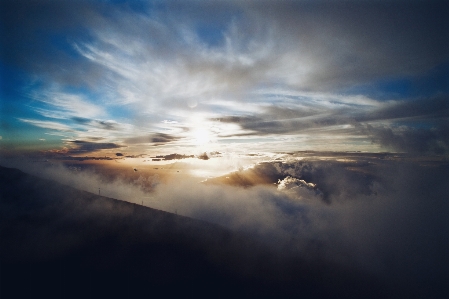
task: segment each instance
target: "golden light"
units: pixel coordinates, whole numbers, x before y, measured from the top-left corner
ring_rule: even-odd
[[[194,143],[197,145],[204,145],[210,142],[212,138],[211,132],[206,129],[202,128],[198,128],[200,129],[195,129],[192,133],[194,139]]]

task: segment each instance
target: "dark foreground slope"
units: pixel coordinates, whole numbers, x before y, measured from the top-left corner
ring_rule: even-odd
[[[15,169],[0,167],[0,224],[1,298],[124,298],[179,295],[202,297],[292,297],[311,298],[384,297],[388,292],[384,285],[365,275],[321,261],[308,262],[292,254],[284,254],[266,247],[248,237],[208,223],[77,190],[54,182],[33,177]]]

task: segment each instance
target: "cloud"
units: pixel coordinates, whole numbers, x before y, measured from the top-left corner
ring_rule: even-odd
[[[439,9],[440,4],[428,5],[421,3],[405,7],[396,3],[388,7],[380,3],[351,5],[334,3],[329,5],[284,1],[261,6],[231,3],[227,4],[225,9],[237,17],[224,17],[221,11],[213,9],[214,5],[189,2],[195,9],[172,3],[170,13],[156,9],[151,12],[151,18],[113,5],[98,6],[80,3],[69,6],[38,3],[42,7],[31,14],[32,8],[10,7],[10,11],[29,14],[28,24],[19,26],[17,30],[28,32],[41,26],[59,29],[80,26],[86,32],[72,31],[70,38],[76,42],[67,42],[67,47],[73,46],[72,51],[85,59],[69,60],[78,79],[89,85],[91,81],[122,81],[117,92],[123,96],[123,102],[140,102],[141,92],[162,96],[166,99],[180,97],[199,97],[211,93],[215,95],[250,88],[261,82],[280,82],[295,89],[327,89],[331,86],[345,85],[386,74],[402,74],[430,68],[447,58],[444,32],[435,37],[438,28],[444,28],[445,16]],[[195,26],[202,23],[220,23],[220,42],[214,47],[209,47]],[[49,11],[61,11],[61,17],[54,20],[47,20]],[[195,11],[207,11],[212,17],[206,17],[207,13],[199,15]],[[11,18],[7,18],[7,25],[18,23]],[[87,64],[83,77],[78,75]],[[85,22],[85,15],[89,15],[89,22]],[[163,87],[161,82],[171,82]],[[143,84],[136,81],[139,76]]]
[[[40,120],[27,119],[19,118],[20,121],[27,123],[29,123],[35,126],[48,129],[60,131],[73,131],[73,130],[70,126],[56,122]]]
[[[395,151],[417,154],[433,154],[444,155],[448,153],[449,149],[449,145],[448,126],[447,122],[443,122],[434,127],[428,128],[417,128],[402,126],[397,127],[377,126],[376,127],[369,125],[361,128],[362,131],[367,133],[374,143],[378,143],[387,148],[389,148]]]
[[[41,2],[25,7],[9,3],[3,23],[23,39],[3,44],[8,45],[4,52],[9,61],[25,61],[30,67],[39,68],[27,58],[32,56],[23,45],[30,41],[38,48],[37,54],[53,80],[66,83],[81,82],[89,86],[100,83],[119,83],[116,92],[122,96],[122,102],[140,102],[143,94],[178,102],[192,97],[201,98],[212,94],[216,96],[250,89],[261,83],[287,85],[296,90],[328,90],[332,87],[353,85],[384,76],[403,76],[427,70],[447,60],[447,33],[437,31],[448,24],[445,14],[446,4],[438,2],[430,4],[418,2],[406,7],[399,2],[388,5],[381,3],[296,3],[289,0],[261,5],[247,3],[207,4],[196,2],[188,2],[194,9],[173,1],[170,12],[153,8],[149,14],[140,14],[118,5],[97,5],[83,2],[69,5]],[[51,32],[70,33],[62,45],[56,43],[49,55],[42,51],[49,41],[36,37],[35,33],[39,28],[52,29]],[[216,25],[218,41],[212,48],[207,41],[207,37],[198,29],[201,24]],[[26,22],[19,23],[13,15],[27,15]],[[63,68],[57,69],[57,65],[71,65],[72,75]],[[53,11],[60,11],[60,17],[52,19],[48,17]],[[58,54],[54,63],[48,58],[52,54]]]
[[[288,176],[282,180],[278,180],[278,189],[286,193],[294,198],[301,200],[302,199],[311,199],[315,198],[321,199],[323,195],[321,191],[317,187],[315,183],[309,183],[303,180]]]
[[[343,153],[338,155],[332,154],[309,153],[307,158],[298,153],[285,160],[261,163],[254,167],[260,175],[282,177],[283,185],[293,187],[287,190],[280,190],[272,184],[243,188],[223,185],[203,184],[187,179],[174,182],[162,183],[153,177],[142,177],[128,184],[125,177],[107,178],[107,172],[71,171],[61,166],[15,161],[27,171],[96,193],[99,185],[103,195],[139,203],[143,199],[146,205],[219,224],[238,231],[249,233],[274,249],[284,253],[293,253],[307,259],[336,263],[351,268],[362,269],[393,286],[399,294],[438,295],[446,289],[444,277],[448,273],[444,263],[448,246],[446,239],[449,227],[446,217],[448,188],[446,182],[448,171],[447,163],[436,160],[422,160],[408,155]],[[321,201],[317,190],[321,190],[330,201]],[[290,195],[291,190],[301,192]]]
[[[162,122],[165,124],[177,124],[178,122],[177,121],[169,120],[163,120]]]
[[[448,97],[447,95],[436,95],[438,96],[427,97],[404,101],[392,101],[377,109],[365,111],[354,117],[356,121],[363,122],[385,120],[400,120],[415,119],[429,121],[446,118],[449,112]]]
[[[93,101],[85,96],[68,92],[63,91],[58,88],[53,88],[48,90],[33,92],[31,96],[34,99],[46,104],[56,111],[67,118],[73,117],[77,118],[86,117],[94,117],[99,116],[104,114],[103,110],[100,106],[96,105]]]
[[[268,120],[270,115],[263,115],[263,118],[255,116],[222,118],[219,120],[228,123],[235,123],[240,125],[243,130],[250,131],[247,133],[239,133],[235,136],[262,135],[296,133],[315,128],[331,127],[337,125],[347,124],[351,121],[347,117],[336,113],[329,115],[327,114],[316,116],[309,118],[297,118],[273,120]]]
[[[448,227],[441,208],[446,205],[441,196],[448,191],[444,183],[444,178],[448,168],[442,164],[428,168],[418,165],[413,162],[395,161],[378,161],[377,157],[356,159],[351,162],[312,161],[293,164],[288,162],[283,171],[294,171],[304,177],[311,176],[310,182],[316,182],[318,188],[323,187],[333,202],[329,205],[316,200],[316,194],[307,188],[297,188],[302,191],[299,195],[309,200],[299,202],[284,192],[278,192],[267,187],[258,187],[243,189],[214,186],[207,188],[199,187],[187,192],[183,185],[171,186],[158,186],[157,193],[172,209],[177,208],[178,213],[182,213],[264,237],[270,243],[280,247],[295,248],[304,254],[318,255],[322,259],[328,259],[350,265],[354,263],[405,290],[422,294],[442,291],[441,276],[448,271],[440,264],[444,257],[444,232]],[[322,245],[313,253],[309,252],[303,238],[315,240]],[[430,242],[423,246],[420,238],[424,238]],[[407,190],[408,184],[415,184],[413,190]],[[432,278],[425,278],[427,270]],[[410,289],[410,280],[416,284]],[[430,258],[429,251],[436,254]],[[178,196],[182,196],[182,201],[177,201]]]
[[[351,136],[378,144],[387,150],[403,151],[412,153],[431,154],[444,154],[447,147],[447,137],[444,133],[445,129],[445,117],[449,114],[446,96],[436,96],[404,101],[375,102],[374,106],[345,107],[335,108],[330,107],[317,109],[315,105],[304,103],[302,108],[288,108],[280,106],[269,106],[258,113],[251,115],[225,116],[217,119],[210,119],[213,121],[238,125],[241,129],[228,134],[222,134],[221,137],[243,136],[280,135],[287,134],[292,135],[312,132],[317,135],[326,135],[333,131],[333,138],[341,137],[347,139]]]
[[[71,147],[62,153],[67,155],[76,154],[80,154],[89,153],[104,149],[112,149],[125,147],[125,146],[113,143],[106,143],[94,142],[78,140],[71,140],[73,141],[68,141],[68,144],[72,146]]]
[[[126,138],[123,143],[130,144],[137,144],[154,143],[155,146],[164,144],[176,141],[182,138],[180,137],[163,133],[156,133],[151,135],[145,136],[134,137]]]
[[[448,22],[446,18],[447,5],[440,2],[428,3],[416,2],[405,8],[400,1],[387,4],[382,2],[342,3],[335,2],[301,3],[287,1],[280,5],[273,3],[262,6],[250,5],[256,12],[257,21],[266,20],[275,24],[276,36],[289,37],[279,44],[280,57],[295,49],[302,56],[290,54],[291,68],[284,67],[292,77],[292,83],[306,88],[328,89],[336,86],[357,83],[388,74],[415,74],[447,60],[447,31],[441,36],[437,34],[439,28]],[[307,72],[307,76],[300,77],[292,72],[296,67]]]
[[[226,147],[247,153],[247,148],[280,151],[320,145],[333,150],[343,145],[352,150],[359,145],[369,150],[392,150],[423,154],[448,154],[447,90],[438,86],[424,95],[401,95],[400,99],[368,96],[363,88],[384,81],[404,80],[414,82],[424,79],[433,68],[444,66],[449,59],[448,30],[448,4],[442,1],[405,3],[401,1],[349,2],[308,1],[218,2],[167,2],[166,6],[145,7],[138,13],[127,4],[83,2],[33,1],[24,6],[22,2],[2,1],[0,5],[0,51],[1,63],[24,72],[28,82],[18,87],[25,112],[15,119],[35,126],[72,134],[61,154],[77,154],[142,145],[192,146],[190,133],[204,130],[208,146]],[[111,197],[138,202],[144,197],[153,196],[155,207],[210,221],[256,235],[273,245],[313,255],[303,238],[322,244],[316,254],[349,265],[356,264],[391,280],[393,285],[413,285],[408,294],[434,298],[432,288],[443,280],[447,230],[445,217],[447,192],[447,165],[421,165],[420,158],[416,161],[381,155],[322,157],[297,161],[298,154],[288,160],[261,163],[250,169],[229,175],[231,181],[247,189],[227,185],[197,184],[193,181],[151,185],[151,195],[137,186],[148,184],[148,177],[129,184],[119,179],[112,183],[102,175],[84,172],[77,174],[58,166],[42,169],[41,165],[25,166],[29,170],[93,192],[103,182]],[[273,184],[278,181],[293,188],[278,191]],[[187,155],[173,154],[161,157],[174,158]],[[213,136],[219,136],[216,144],[209,143]],[[204,28],[218,28],[210,34]],[[317,189],[310,189],[308,184],[316,184]],[[360,94],[347,93],[359,89]]]
[[[209,155],[205,152],[197,156],[198,159],[204,160],[208,160],[210,159]]]
[[[191,155],[187,155],[179,154],[173,153],[175,154],[162,155],[158,155],[154,157],[157,159],[161,159],[166,161],[169,160],[176,160],[189,158],[193,158],[195,156]]]
[[[113,120],[102,120],[92,119],[80,117],[72,117],[71,119],[77,123],[86,126],[95,127],[104,130],[118,131],[121,130],[126,129],[126,124],[121,124]]]
[[[207,281],[217,282],[225,287],[229,287],[229,281],[239,283],[230,289],[241,291],[243,281],[243,290],[258,290],[261,294],[259,282],[269,283],[268,291],[274,289],[276,295],[289,293],[290,287],[294,290],[293,295],[298,293],[298,281],[306,285],[299,290],[300,295],[312,293],[312,298],[316,298],[315,284],[327,290],[323,293],[335,295],[335,289],[348,293],[346,286],[352,286],[354,277],[353,272],[330,261],[318,260],[309,260],[305,257],[294,255],[296,248],[285,248],[280,252],[261,244],[257,238],[240,232],[234,232],[188,218],[148,209],[134,205],[117,202],[109,198],[100,198],[95,194],[79,191],[45,180],[37,180],[13,170],[3,171],[16,177],[12,188],[1,188],[6,197],[1,201],[2,209],[2,224],[9,224],[6,245],[1,255],[8,258],[8,264],[18,262],[27,264],[44,260],[44,267],[51,266],[55,256],[58,261],[73,261],[73,257],[86,252],[99,252],[101,259],[94,255],[97,277],[101,281],[111,271],[126,280],[125,276],[131,275],[130,282],[141,276],[145,277],[136,284],[166,281],[170,284],[179,279],[181,284],[186,283],[186,277],[192,274],[192,267],[200,267],[200,272],[194,271],[193,284],[199,278],[207,277]],[[92,174],[86,178],[85,183],[90,183],[96,193],[97,186],[101,186],[101,194],[113,185],[96,180],[100,176]],[[333,281],[343,282],[345,286],[323,283],[323,276],[329,274]],[[25,209],[22,205],[16,205],[8,199],[20,198],[29,203]],[[46,174],[52,171],[61,178],[65,177],[65,169],[47,169]],[[71,166],[72,178],[74,172],[78,181],[83,180],[83,173]],[[175,260],[176,267],[170,265],[170,271],[161,276],[158,270],[164,269]],[[308,252],[322,248],[318,242],[311,242]],[[116,179],[115,185],[129,191],[126,184]],[[147,183],[146,179],[140,176],[135,183]],[[140,190],[134,186],[134,196],[142,195]],[[369,281],[370,275],[361,279],[357,276],[356,281]],[[78,281],[74,276],[77,285],[83,285],[84,280]],[[383,287],[369,283],[375,290]],[[29,194],[33,194],[32,202],[28,200]],[[154,250],[155,243],[161,249]],[[82,268],[75,267],[76,274]],[[92,261],[91,257],[87,253],[87,260]],[[190,290],[198,292],[197,286]],[[100,291],[104,292],[105,288],[101,286]],[[204,293],[211,292],[208,287]],[[365,274],[362,270],[355,273]],[[136,255],[136,250],[143,253]],[[167,247],[170,252],[167,258]],[[365,283],[363,291],[367,290]],[[106,280],[110,282],[109,275]],[[129,285],[123,289],[129,289]]]
[[[230,142],[230,137],[273,138],[297,138],[296,147],[309,145],[330,146],[332,136],[336,146],[349,147],[356,144],[364,149],[377,150],[382,143],[371,144],[371,136],[354,127],[358,124],[376,126],[372,122],[420,117],[427,126],[436,117],[445,118],[445,89],[438,86],[431,90],[428,97],[416,100],[416,94],[405,96],[401,102],[383,93],[380,97],[370,97],[363,87],[374,86],[379,82],[401,80],[416,82],[428,77],[431,70],[445,65],[449,59],[448,34],[439,29],[447,27],[446,4],[442,2],[404,4],[400,2],[345,3],[278,1],[256,5],[252,2],[205,3],[194,1],[184,4],[168,1],[169,10],[145,6],[138,12],[125,4],[77,2],[69,4],[38,1],[27,6],[17,5],[11,2],[4,3],[2,26],[7,29],[2,34],[2,61],[30,72],[29,84],[20,88],[24,95],[36,101],[31,108],[43,118],[37,121],[53,121],[52,128],[62,128],[70,119],[74,137],[84,140],[94,137],[101,137],[108,141],[135,144],[173,145],[183,137],[186,145],[194,145],[193,138],[181,130],[188,127],[193,133],[202,123],[215,119],[222,119],[210,135],[220,141]],[[213,149],[217,151],[219,145],[208,142]],[[59,10],[58,17],[49,17]],[[435,96],[437,89],[444,95]]]

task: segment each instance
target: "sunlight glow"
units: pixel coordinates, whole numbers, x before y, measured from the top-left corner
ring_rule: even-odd
[[[213,136],[209,130],[202,128],[201,128],[194,130],[192,133],[194,140],[195,145],[204,145],[210,142]]]

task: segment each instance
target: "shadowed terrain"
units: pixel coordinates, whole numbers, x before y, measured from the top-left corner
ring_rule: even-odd
[[[228,230],[213,224],[85,192],[47,180],[37,178],[15,169],[0,167],[1,298],[28,298],[32,297],[61,298],[130,298],[143,295],[169,296],[178,294],[201,297],[284,297],[319,298],[354,297],[387,297],[392,294],[385,284],[369,275],[322,260],[305,260],[292,250],[281,251],[266,246],[249,236]]]

